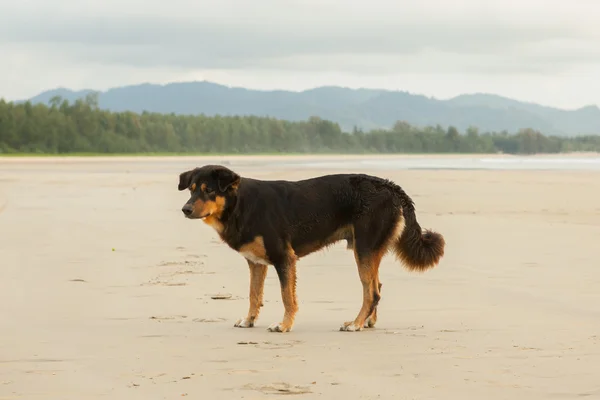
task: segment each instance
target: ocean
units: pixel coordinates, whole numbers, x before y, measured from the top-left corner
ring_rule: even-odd
[[[545,157],[530,156],[504,157],[439,157],[425,156],[421,157],[415,156],[404,157],[400,155],[392,158],[388,157],[363,159],[351,159],[347,160],[339,159],[333,159],[320,161],[306,160],[296,160],[288,162],[283,161],[268,163],[272,166],[283,168],[290,168],[343,169],[372,170],[382,169],[389,170],[514,170],[548,170],[571,171],[579,170],[584,171],[600,171],[600,157]]]
[[[6,172],[17,173],[22,172],[29,173],[33,172],[48,173],[66,172],[79,174],[113,172],[140,173],[180,173],[182,169],[209,164],[222,164],[234,169],[243,168],[248,170],[269,168],[282,170],[297,169],[313,169],[325,171],[345,170],[347,172],[364,172],[376,170],[515,170],[532,171],[536,170],[559,171],[600,171],[600,156],[549,156],[438,156],[432,155],[418,156],[414,155],[380,156],[324,156],[308,155],[301,157],[287,156],[279,156],[273,159],[258,157],[231,157],[225,155],[208,158],[200,156],[168,157],[109,157],[105,158],[91,157],[55,159],[42,157],[21,161],[17,158],[0,159],[0,176]]]

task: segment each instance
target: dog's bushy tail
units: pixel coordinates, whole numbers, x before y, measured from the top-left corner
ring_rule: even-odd
[[[445,245],[445,240],[442,234],[429,230],[423,231],[416,218],[414,204],[408,195],[401,191],[401,201],[404,220],[405,224],[402,232],[398,238],[392,243],[392,248],[397,257],[409,271],[423,272],[436,266],[444,255]]]

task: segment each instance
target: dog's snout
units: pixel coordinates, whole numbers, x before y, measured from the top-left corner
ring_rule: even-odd
[[[185,204],[182,208],[182,212],[187,216],[191,215],[193,211],[193,208],[191,204]]]

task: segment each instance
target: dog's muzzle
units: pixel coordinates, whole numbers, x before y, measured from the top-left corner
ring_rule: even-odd
[[[190,204],[186,204],[182,207],[182,211],[183,213],[186,217],[190,217],[194,210],[192,205]]]

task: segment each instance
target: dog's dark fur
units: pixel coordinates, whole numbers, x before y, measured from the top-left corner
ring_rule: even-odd
[[[353,250],[363,288],[363,305],[355,320],[342,324],[341,331],[356,331],[375,325],[381,288],[378,271],[381,258],[391,249],[405,267],[413,271],[424,271],[435,266],[444,254],[445,241],[441,234],[422,230],[416,219],[414,203],[401,187],[388,180],[362,174],[336,174],[298,181],[267,181],[241,177],[230,169],[217,165],[208,165],[180,173],[178,190],[190,189],[191,196],[182,210],[187,218],[200,219],[214,228],[224,242],[247,259],[250,269],[250,308],[247,316],[236,323],[236,327],[253,327],[262,305],[263,289],[268,265],[274,266],[279,278],[285,311],[283,321],[268,328],[272,331],[285,332],[291,330],[298,307],[296,297],[296,260],[341,240],[346,240],[348,249]]]

